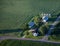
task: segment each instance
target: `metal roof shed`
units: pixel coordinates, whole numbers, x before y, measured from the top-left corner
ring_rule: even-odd
[[[29,28],[31,28],[35,25],[34,22],[31,22],[27,25],[29,25]]]

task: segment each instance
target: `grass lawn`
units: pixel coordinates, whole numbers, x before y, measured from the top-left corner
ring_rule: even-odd
[[[52,13],[56,11],[60,10],[60,0],[0,0],[0,29],[14,29],[21,28],[25,25],[24,24],[29,22],[32,17],[42,12],[48,13]]]
[[[1,42],[0,45],[1,46],[60,46],[60,44],[49,43],[41,42],[31,41],[27,41],[23,40],[25,41],[21,40],[5,40]]]

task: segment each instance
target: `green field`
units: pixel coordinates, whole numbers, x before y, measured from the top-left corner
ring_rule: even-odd
[[[60,46],[60,44],[48,43],[42,42],[30,41],[17,40],[5,40],[1,42],[0,45],[1,46]]]
[[[24,27],[24,24],[29,22],[32,17],[42,12],[48,13],[52,13],[56,11],[60,10],[60,0],[0,0],[0,29],[15,29]]]

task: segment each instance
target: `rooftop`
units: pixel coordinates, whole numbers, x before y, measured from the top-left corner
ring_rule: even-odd
[[[33,33],[33,36],[38,36],[38,33]]]
[[[44,23],[45,22],[48,20],[48,16],[43,16],[42,18]]]
[[[30,29],[32,27],[34,26],[34,22],[31,22],[28,24]]]

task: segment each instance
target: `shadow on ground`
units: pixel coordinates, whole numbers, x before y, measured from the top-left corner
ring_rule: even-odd
[[[15,32],[19,32],[23,30],[21,29],[8,29],[4,30],[0,30],[0,34],[8,33]]]

